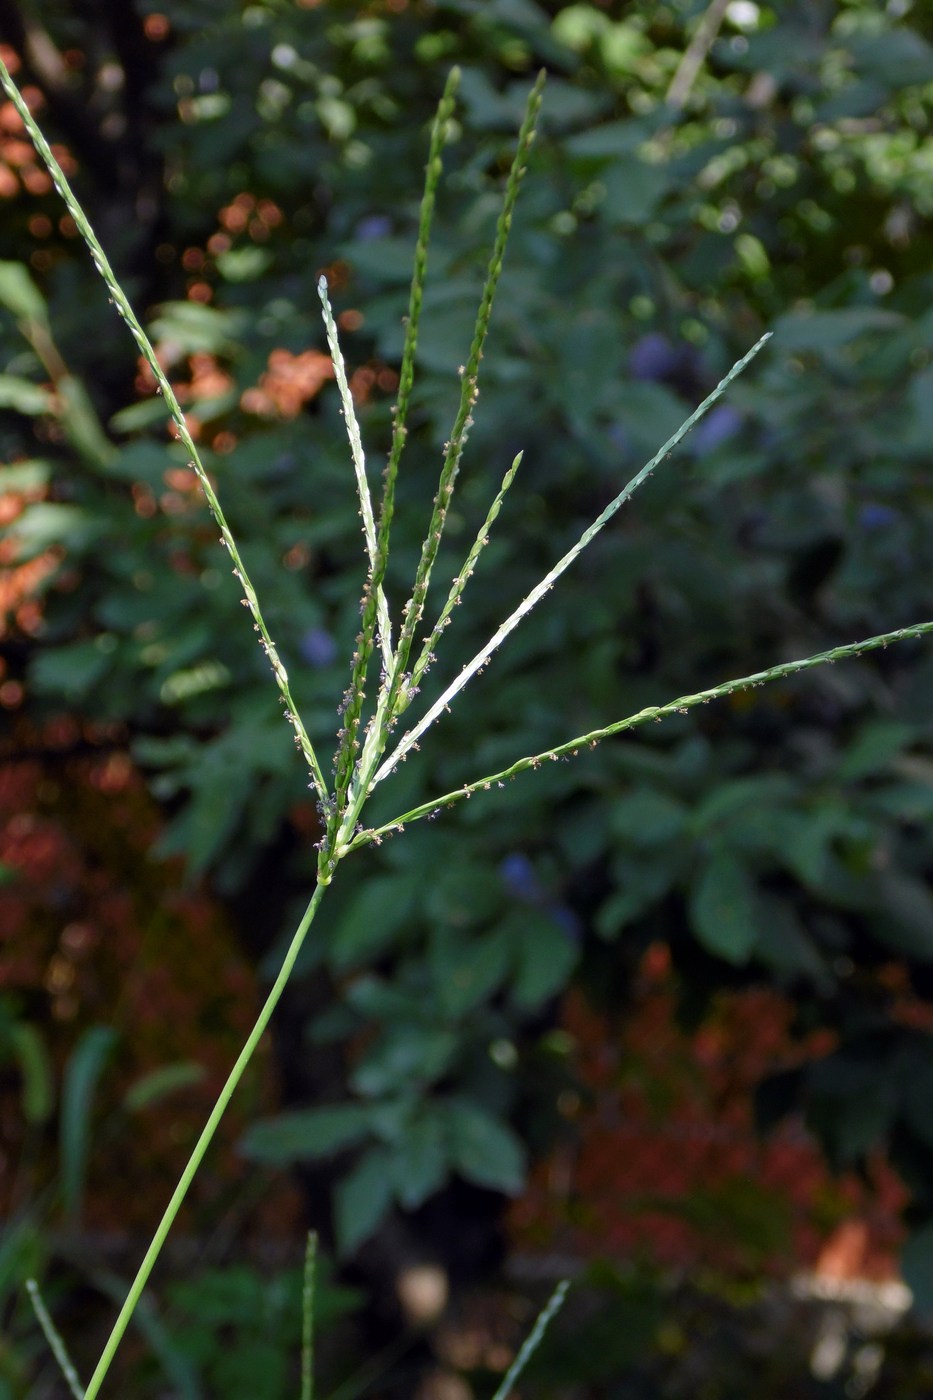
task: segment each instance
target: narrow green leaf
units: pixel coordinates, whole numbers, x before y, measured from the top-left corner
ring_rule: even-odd
[[[52,1065],[46,1045],[35,1026],[26,1021],[17,1021],[9,1028],[8,1035],[23,1078],[22,1099],[23,1115],[27,1123],[38,1124],[48,1121],[54,1107],[54,1087]]]
[[[54,411],[55,401],[49,390],[24,378],[8,374],[0,374],[0,409],[11,409],[28,416],[37,416]]]
[[[61,1175],[63,1204],[70,1226],[76,1227],[80,1220],[91,1126],[93,1102],[98,1083],[117,1039],[115,1029],[104,1026],[94,1026],[85,1031],[65,1068],[62,1091],[60,1133]]]
[[[26,266],[19,262],[7,261],[0,261],[0,305],[4,306],[17,317],[43,326],[47,325],[47,310],[45,301],[35,284]]]
[[[152,1105],[181,1090],[203,1080],[205,1073],[204,1066],[191,1061],[186,1061],[163,1066],[144,1075],[129,1088],[124,1097],[124,1108],[130,1112],[137,1112]]]

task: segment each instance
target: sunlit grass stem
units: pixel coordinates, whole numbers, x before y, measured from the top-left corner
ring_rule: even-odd
[[[175,1219],[236,1088],[256,1050],[284,990],[326,887],[318,883],[290,944],[281,967],[257,1018],[217,1099],[165,1210],[127,1295],[84,1396],[84,1400],[95,1400],[121,1340]]]
[[[537,1318],[534,1326],[493,1396],[493,1400],[507,1400],[512,1393],[514,1385],[539,1347],[546,1331],[551,1322],[564,1303],[569,1286],[569,1282],[565,1280],[558,1284],[548,1302]]]
[[[37,1319],[48,1344],[53,1354],[68,1388],[75,1400],[84,1400],[85,1393],[64,1341],[54,1324],[41,1296],[38,1282],[33,1278],[28,1278],[25,1283]]]

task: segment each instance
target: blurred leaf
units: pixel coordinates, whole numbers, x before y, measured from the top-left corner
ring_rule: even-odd
[[[434,872],[434,877],[424,892],[425,909],[431,918],[459,928],[474,926],[492,915],[501,905],[503,894],[501,882],[496,872],[462,852],[460,859],[447,863]]]
[[[614,939],[626,928],[663,899],[679,880],[687,853],[686,845],[663,846],[652,852],[626,856],[613,862],[614,891],[602,902],[596,917],[596,928],[602,938]]]
[[[206,353],[224,353],[235,347],[237,339],[244,327],[244,319],[241,313],[230,310],[223,310],[190,300],[164,303],[149,327],[150,336],[161,344],[171,363],[183,354]]]
[[[915,958],[924,963],[933,962],[933,896],[926,881],[899,872],[889,871],[880,874],[874,884],[873,894],[877,904],[874,912],[873,931],[880,942],[904,956]]]
[[[54,395],[47,389],[26,379],[8,374],[0,374],[0,409],[12,409],[20,413],[31,416],[53,413],[55,406]]]
[[[392,1203],[391,1156],[386,1148],[376,1147],[367,1152],[351,1171],[339,1181],[335,1189],[335,1223],[339,1252],[344,1256],[351,1255],[378,1227]]]
[[[22,1100],[24,1119],[31,1124],[39,1124],[47,1121],[53,1112],[55,1099],[52,1066],[47,1047],[37,1028],[27,1021],[17,1020],[9,1028],[7,1034],[22,1075]]]
[[[393,943],[397,935],[406,928],[414,913],[421,890],[421,881],[417,873],[373,877],[358,891],[354,893],[349,904],[343,911],[332,933],[329,946],[329,958],[333,968],[343,970],[370,960]]]
[[[887,1083],[885,1063],[875,1052],[873,1046],[856,1044],[815,1063],[809,1071],[806,1107],[807,1122],[824,1141],[837,1168],[847,1167],[860,1160],[884,1139],[897,1112],[898,1104]]]
[[[107,467],[117,454],[117,450],[104,432],[90,398],[83,384],[75,376],[63,375],[58,381],[56,388],[60,404],[59,410],[69,441],[87,463],[95,467]]]
[[[382,1021],[400,1020],[405,1021],[424,1019],[431,1021],[435,1020],[434,1009],[425,1003],[423,995],[408,992],[374,975],[363,975],[353,980],[345,994],[348,1005],[361,1014]]]
[[[916,30],[893,26],[883,31],[860,35],[856,33],[847,40],[847,46],[860,70],[876,77],[892,88],[933,82],[933,48]]]
[[[455,1019],[461,1017],[487,998],[501,983],[509,968],[511,949],[508,937],[498,930],[472,937],[454,928],[438,924],[432,928],[429,946],[429,959],[439,1005],[444,1014]]]
[[[525,1010],[535,1010],[565,987],[580,955],[580,949],[571,932],[559,920],[543,911],[527,909],[511,913],[499,928],[516,952],[510,995],[515,1005]]]
[[[850,307],[832,311],[791,313],[779,318],[774,327],[775,346],[776,350],[793,351],[809,350],[820,351],[835,351],[859,337],[872,332],[880,332],[902,326],[903,320],[898,314],[874,307]]]
[[[757,940],[760,914],[755,886],[745,867],[728,851],[715,852],[703,866],[691,889],[690,900],[691,925],[699,941],[711,952],[734,964],[742,964],[749,959]]]
[[[478,1185],[516,1196],[523,1188],[525,1176],[525,1151],[519,1139],[512,1129],[475,1103],[466,1099],[452,1098],[443,1103],[443,1117],[451,1163],[465,1179]]]
[[[888,767],[893,759],[915,740],[916,733],[915,726],[888,720],[876,720],[868,723],[862,727],[855,741],[848,749],[839,768],[839,776],[845,781],[858,780],[883,770]]]
[[[365,1052],[350,1076],[350,1082],[355,1092],[371,1098],[399,1092],[412,1086],[424,1086],[432,1083],[446,1072],[458,1047],[458,1036],[453,1030],[419,1025],[397,1024],[386,1029]]]
[[[50,462],[40,459],[34,459],[18,462],[12,465],[0,466],[0,490],[12,493],[42,491],[48,483],[52,468]]]
[[[795,979],[802,976],[815,980],[826,981],[828,969],[817,947],[809,935],[793,907],[785,901],[772,896],[758,894],[757,901],[759,920],[754,951],[757,959],[774,974]]]
[[[205,1074],[203,1066],[194,1062],[186,1061],[160,1067],[144,1075],[129,1088],[124,1096],[124,1107],[131,1112],[138,1112],[160,1102],[180,1090],[202,1081]]]
[[[616,837],[636,848],[661,845],[678,837],[685,825],[688,813],[684,804],[655,789],[639,786],[612,803],[609,812],[609,827]]]
[[[79,507],[48,502],[37,502],[26,507],[16,520],[10,532],[17,542],[17,563],[32,558],[54,545],[63,545],[71,552],[78,552],[99,538],[105,531],[105,525],[91,513]]]
[[[912,1295],[914,1306],[922,1316],[933,1312],[933,1224],[925,1224],[911,1233],[903,1247],[900,1260],[902,1276]]]
[[[35,284],[26,266],[22,263],[7,261],[0,261],[0,303],[20,319],[33,322],[43,326],[47,325],[47,310],[45,301]]]
[[[372,1109],[367,1105],[348,1103],[339,1105],[298,1110],[280,1114],[251,1125],[240,1140],[239,1149],[248,1159],[281,1166],[297,1160],[327,1157],[363,1141],[369,1133],[372,1125]]]
[[[650,163],[632,154],[620,156],[603,176],[605,193],[602,210],[613,225],[638,227],[647,223],[654,217],[671,184],[673,178],[669,167]],[[665,433],[658,427],[658,439],[663,440]]]
[[[92,1026],[83,1033],[65,1066],[61,1095],[60,1134],[61,1182],[64,1211],[71,1227],[76,1228],[80,1222],[94,1101],[99,1081],[117,1041],[116,1030],[105,1026]]]
[[[390,1174],[395,1198],[406,1210],[415,1210],[444,1185],[448,1174],[449,1156],[448,1145],[444,1134],[442,1117],[433,1113],[431,1100],[427,1100],[420,1115],[409,1126],[393,1150],[390,1163]]]

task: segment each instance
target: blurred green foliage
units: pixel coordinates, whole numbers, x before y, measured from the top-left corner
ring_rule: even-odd
[[[328,383],[293,416],[254,407],[272,355],[323,350],[314,283],[328,269],[350,367],[363,371],[363,427],[371,464],[386,450],[428,123],[449,65],[463,67],[459,124],[448,148],[387,591],[397,608],[417,556],[523,97],[538,66],[549,68],[543,123],[514,227],[472,434],[447,532],[452,571],[514,453],[525,451],[519,478],[445,650],[450,675],[736,358],[768,327],[773,344],[564,580],[392,785],[385,817],[512,758],[704,684],[929,616],[933,610],[930,107],[933,40],[928,12],[862,0],[732,5],[691,82],[679,66],[704,9],[691,0],[613,7],[514,0],[445,0],[408,6],[169,0],[123,27],[60,0],[42,19],[56,48],[86,55],[59,87],[28,71],[46,97],[45,132],[74,151],[77,189],[174,373],[193,382],[190,409],[313,739],[328,748],[357,623],[362,556],[336,390]],[[802,1109],[835,1163],[857,1166],[880,1143],[910,1182],[918,1224],[933,1216],[933,1051],[928,1030],[905,1024],[877,969],[898,958],[918,998],[933,993],[931,657],[919,644],[711,708],[526,779],[358,859],[356,879],[337,880],[300,971],[334,994],[308,998],[307,1046],[338,1046],[346,1072],[325,1106],[295,1105],[251,1130],[243,1150],[275,1163],[340,1154],[334,1206],[340,1243],[350,1253],[394,1207],[417,1208],[455,1174],[483,1187],[519,1191],[528,1148],[546,1141],[563,1072],[547,1007],[575,976],[596,999],[623,1005],[632,967],[651,940],[671,944],[689,1016],[719,987],[768,980],[796,999],[801,1030],[831,1027],[839,1043],[830,1059],[762,1088],[762,1122]],[[183,464],[165,434],[162,404],[133,388],[132,349],[51,196],[16,199],[0,233],[1,485],[36,495],[13,527],[21,561],[54,550],[39,632],[3,644],[36,721],[66,709],[119,725],[171,818],[161,841],[252,918],[276,892],[255,942],[274,951],[290,929],[291,899],[313,876],[314,808],[209,520],[165,475]],[[36,210],[53,224],[37,248]]]

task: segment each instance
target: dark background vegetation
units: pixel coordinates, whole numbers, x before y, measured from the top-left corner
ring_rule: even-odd
[[[517,215],[440,576],[454,572],[508,463],[523,449],[521,472],[444,650],[450,676],[754,339],[771,328],[771,346],[565,578],[388,787],[386,816],[523,754],[720,679],[933,616],[931,14],[910,2],[560,4],[551,0],[91,2],[1,2],[3,49],[183,396],[314,739],[328,752],[358,616],[362,555],[344,434],[316,307],[316,279],[327,272],[375,478],[388,441],[428,125],[450,65],[463,68],[456,128],[447,148],[388,591],[397,610],[415,562],[524,98],[538,68],[549,70],[543,120]],[[763,1133],[793,1126],[870,1200],[883,1180],[901,1182],[907,1274],[921,1304],[933,1297],[933,775],[930,647],[916,642],[701,710],[533,775],[358,857],[337,879],[268,1047],[199,1183],[139,1339],[127,1341],[113,1393],[276,1398],[295,1392],[300,1238],[313,1223],[359,1293],[322,1289],[323,1329],[339,1353],[340,1311],[368,1306],[348,1348],[377,1351],[370,1394],[413,1394],[443,1354],[444,1383],[490,1394],[502,1352],[404,1340],[409,1369],[398,1379],[394,1280],[408,1264],[439,1264],[457,1289],[495,1288],[507,1251],[570,1252],[595,1285],[528,1381],[529,1396],[918,1394],[932,1361],[922,1334],[902,1328],[880,1356],[814,1377],[795,1323],[796,1349],[777,1344],[780,1319],[755,1313],[773,1280],[812,1260],[746,1163],[720,1197],[703,1197],[709,1254],[658,1257],[652,1229],[628,1255],[584,1195],[529,1217],[528,1169],[590,1133],[596,1090],[583,1061],[623,1038],[650,969],[662,977],[667,1019],[642,1038],[707,1031],[731,996],[781,1023],[744,1089]],[[21,1296],[22,1277],[36,1272],[86,1375],[111,1307],[303,905],[313,874],[318,815],[216,537],[125,332],[8,106],[0,109],[0,387],[6,624],[2,639],[4,984],[0,1036],[8,1225],[0,1253],[7,1341],[0,1347],[0,1396],[53,1395],[56,1382]],[[661,1069],[652,1078],[654,1116],[704,1090]],[[510,1318],[505,1350],[531,1320],[490,1296],[490,1336]],[[644,1208],[608,1173],[608,1209],[627,1219]]]

